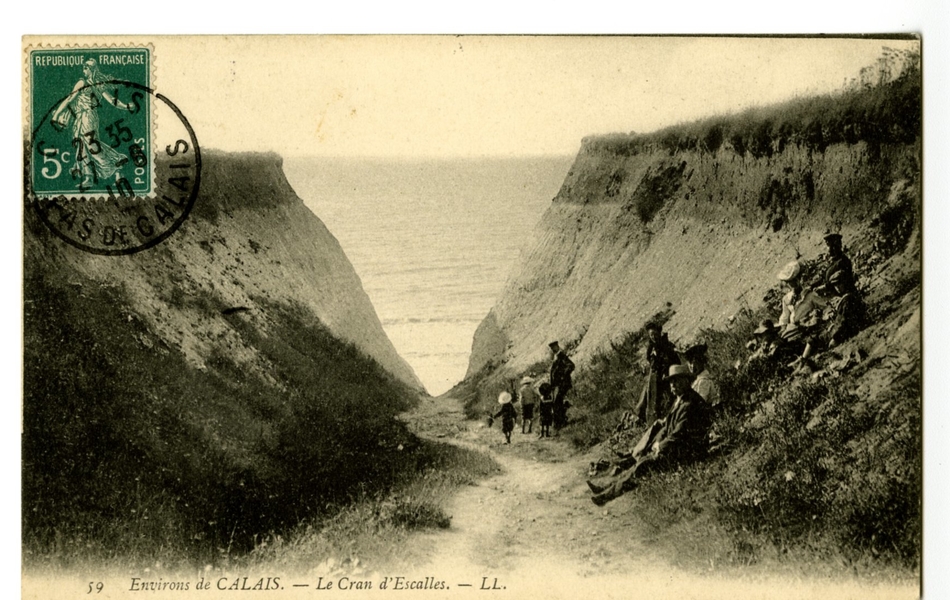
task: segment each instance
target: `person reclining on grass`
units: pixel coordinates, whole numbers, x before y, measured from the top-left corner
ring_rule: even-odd
[[[830,275],[827,287],[828,292],[833,296],[824,313],[825,326],[819,337],[819,341],[825,346],[831,348],[845,341],[857,333],[866,326],[867,316],[866,306],[854,286],[849,284],[848,275],[841,270]]]
[[[776,327],[771,319],[764,319],[759,322],[757,329],[753,330],[753,338],[747,342],[746,347],[751,353],[747,359],[746,364],[761,360],[768,360],[773,358],[776,354],[779,348],[779,328]]]
[[[777,278],[785,283],[789,290],[782,300],[782,312],[778,323],[780,331],[781,346],[795,353],[798,357],[787,366],[794,369],[809,359],[813,351],[813,338],[818,332],[823,309],[828,301],[813,290],[805,288],[802,279],[800,262],[792,261],[778,273]]]
[[[625,469],[619,474],[586,481],[593,494],[592,501],[600,506],[634,488],[637,479],[654,470],[666,470],[701,459],[705,456],[708,449],[708,435],[712,420],[710,407],[700,395],[690,387],[691,375],[689,368],[684,365],[671,365],[669,369],[669,380],[676,398],[669,413],[664,419],[657,420],[645,433],[627,460],[617,465]]]
[[[798,358],[789,366],[795,368],[808,361],[814,353],[841,343],[851,337],[864,327],[866,319],[866,309],[855,284],[852,262],[845,253],[842,246],[842,236],[837,233],[827,233],[824,238],[828,248],[828,258],[822,277],[822,283],[811,292],[801,290],[799,271],[797,262],[790,263],[778,276],[784,280],[783,274],[792,274],[788,281],[793,290],[783,301],[783,324],[782,338],[793,346],[804,346]],[[797,303],[787,314],[785,303],[796,291],[800,292],[792,300]]]

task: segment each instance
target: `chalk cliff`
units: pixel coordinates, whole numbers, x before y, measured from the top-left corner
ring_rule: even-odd
[[[315,514],[366,482],[382,486],[397,470],[391,463],[413,439],[395,416],[408,408],[423,390],[418,379],[389,342],[357,275],[334,237],[288,186],[277,155],[205,153],[201,187],[193,212],[178,231],[158,246],[127,256],[97,256],[77,249],[56,238],[27,204],[24,210],[24,353],[23,450],[24,542],[33,556],[55,555],[58,547],[75,543],[81,553],[135,553],[143,544],[178,561],[217,544],[249,548],[255,537]]]
[[[158,247],[126,257],[99,257],[75,250],[57,241],[28,235],[25,243],[26,267],[43,262],[67,273],[74,270],[96,282],[120,286],[129,294],[140,318],[167,343],[178,348],[192,364],[201,368],[214,349],[224,343],[235,343],[230,350],[244,356],[245,350],[233,338],[230,327],[220,314],[210,314],[195,300],[200,297],[224,309],[239,308],[249,316],[259,312],[254,297],[283,302],[296,301],[310,310],[335,336],[352,343],[404,383],[422,388],[410,366],[400,357],[386,335],[354,269],[334,236],[296,195],[282,172],[282,159],[274,154],[230,154],[205,152],[200,195],[193,212],[178,232]]]
[[[873,90],[814,100],[676,127],[650,135],[617,135],[585,139],[565,182],[535,230],[535,243],[524,255],[501,296],[474,335],[467,380],[494,373],[512,377],[547,358],[547,342],[557,339],[568,346],[580,368],[597,353],[662,310],[675,312],[665,328],[679,346],[692,341],[703,328],[722,328],[739,309],[760,307],[765,293],[776,284],[776,272],[797,257],[816,258],[824,251],[823,232],[840,231],[864,279],[858,283],[872,294],[882,293],[876,282],[894,264],[880,265],[870,232],[902,219],[908,251],[902,254],[906,269],[919,271],[919,152],[919,85],[903,82]]]

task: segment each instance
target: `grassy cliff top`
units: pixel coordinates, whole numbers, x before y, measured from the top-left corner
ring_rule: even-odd
[[[912,143],[921,133],[921,81],[919,63],[911,59],[910,65],[895,78],[889,79],[882,75],[878,82],[865,81],[834,94],[796,98],[780,104],[753,108],[731,115],[719,115],[692,122],[678,124],[650,133],[615,134],[584,138],[582,153],[608,153],[628,156],[664,149],[671,153],[679,151],[696,151],[715,152],[724,146],[741,155],[758,158],[780,152],[785,144],[799,144],[819,153],[831,145],[844,142],[854,144],[863,141],[869,144],[898,143]]]

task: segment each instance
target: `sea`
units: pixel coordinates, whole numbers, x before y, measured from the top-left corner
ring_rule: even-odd
[[[535,226],[556,195],[572,163],[574,156],[550,156],[542,157],[435,159],[331,158],[287,158],[283,168],[294,190],[337,238],[357,272],[389,338],[432,396],[442,394],[465,377],[474,331],[496,301],[520,256],[532,239]]]

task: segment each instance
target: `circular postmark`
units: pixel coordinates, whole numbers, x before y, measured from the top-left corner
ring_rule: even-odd
[[[175,104],[149,87],[132,81],[112,80],[88,84],[78,83],[70,94],[57,100],[34,123],[25,170],[25,192],[36,214],[57,237],[79,249],[99,255],[127,255],[153,247],[171,236],[187,218],[197,198],[201,174],[200,148],[193,128]]]

